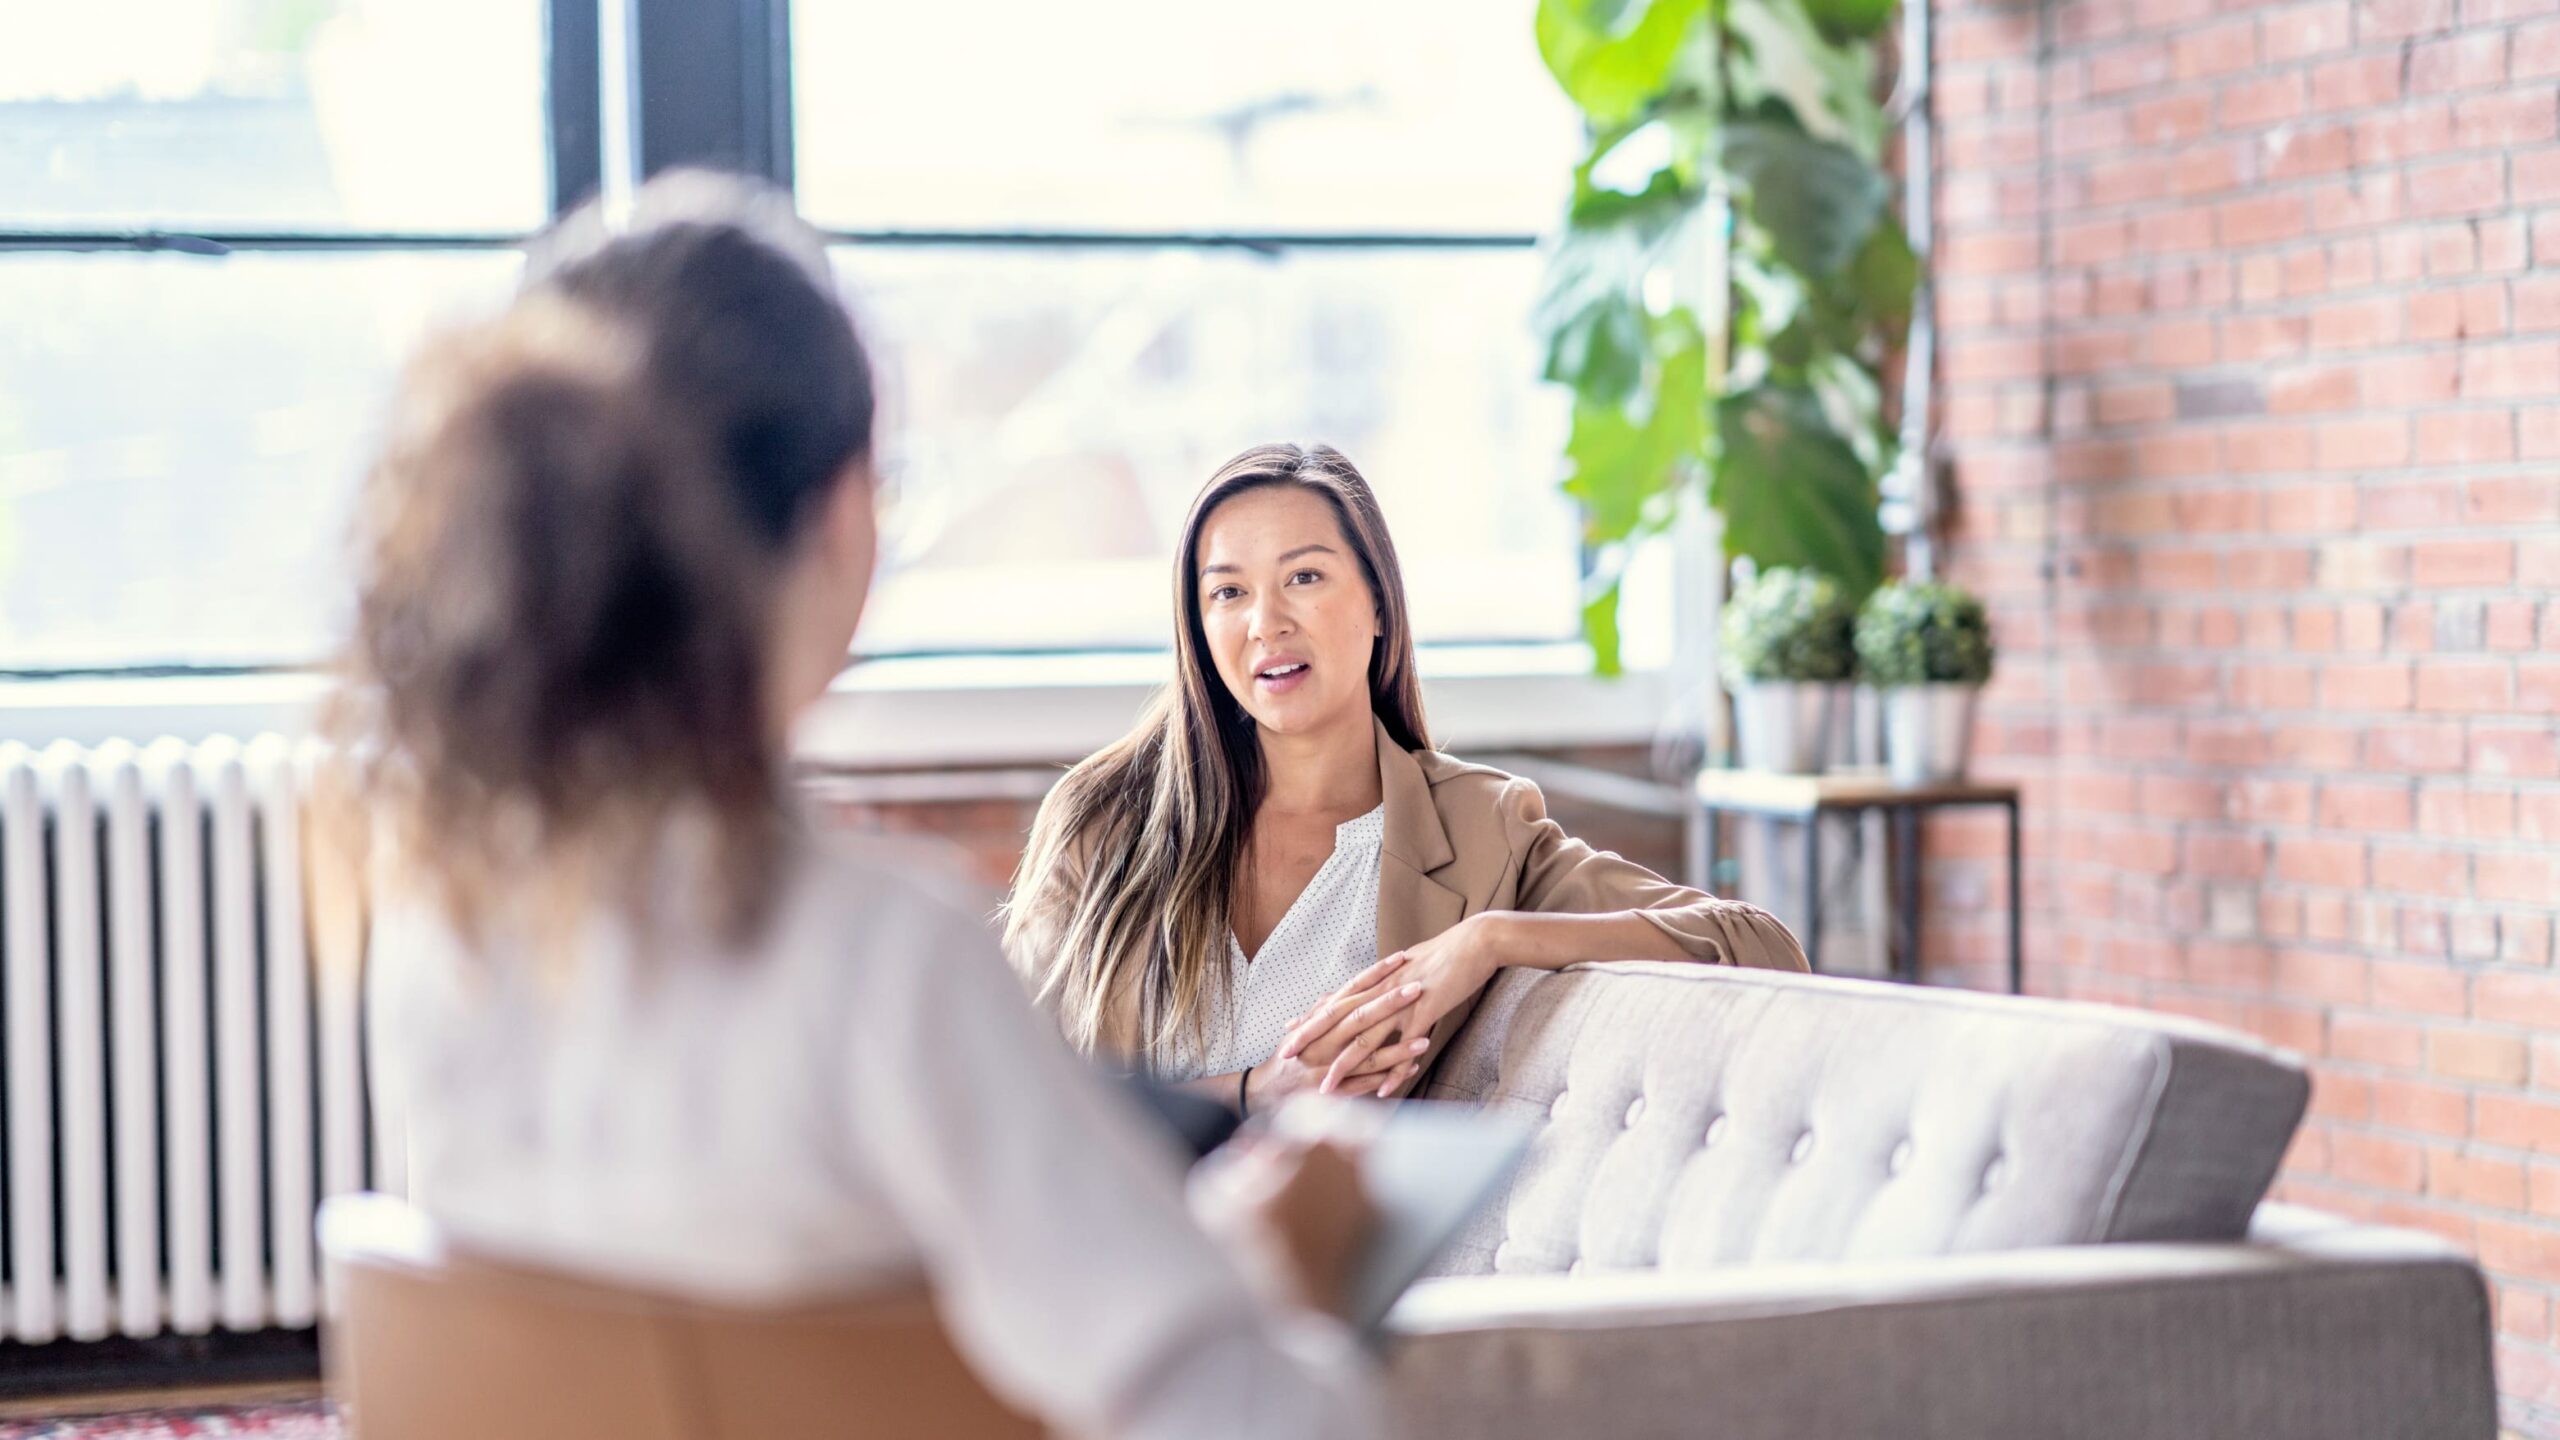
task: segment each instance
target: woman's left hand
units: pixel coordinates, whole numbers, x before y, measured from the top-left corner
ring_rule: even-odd
[[[1399,953],[1404,962],[1375,980],[1365,975],[1314,1011],[1285,1037],[1278,1056],[1289,1059],[1332,1031],[1345,1016],[1406,986],[1421,985],[1420,996],[1357,1036],[1333,1059],[1320,1088],[1323,1093],[1378,1094],[1381,1098],[1394,1088],[1395,1071],[1408,1059],[1401,1045],[1379,1052],[1405,1036],[1426,1037],[1437,1022],[1484,987],[1505,962],[1501,913],[1481,911],[1434,937]]]

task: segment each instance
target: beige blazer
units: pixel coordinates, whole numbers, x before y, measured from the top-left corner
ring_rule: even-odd
[[[1580,914],[1633,911],[1665,933],[1695,962],[1802,971],[1809,968],[1801,945],[1776,918],[1758,907],[1714,897],[1664,879],[1642,866],[1574,839],[1547,815],[1541,791],[1528,780],[1434,751],[1406,752],[1379,726],[1377,739],[1386,820],[1378,901],[1379,958],[1436,936],[1469,916],[1486,911]],[[1432,1056],[1442,1055],[1477,1003],[1472,997],[1434,1026]]]
[[[1802,947],[1780,922],[1764,910],[1679,886],[1630,861],[1575,840],[1546,814],[1542,793],[1531,781],[1434,751],[1405,752],[1380,724],[1375,732],[1385,820],[1376,923],[1379,958],[1434,938],[1474,913],[1511,910],[1565,914],[1637,911],[1697,962],[1802,971],[1808,968]],[[1053,939],[1063,934],[1086,867],[1071,856],[1041,896],[1015,896],[1013,903],[1027,908],[1010,959],[1035,984],[1054,964]],[[1439,1056],[1475,1006],[1472,998],[1434,1026],[1432,1056]]]

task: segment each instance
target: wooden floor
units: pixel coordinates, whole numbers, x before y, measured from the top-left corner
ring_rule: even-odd
[[[152,1409],[210,1408],[288,1403],[316,1398],[322,1387],[314,1380],[181,1388],[90,1392],[55,1397],[29,1396],[0,1400],[0,1421],[9,1421],[93,1415]]]

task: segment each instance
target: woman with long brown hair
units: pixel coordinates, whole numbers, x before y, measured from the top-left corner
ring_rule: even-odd
[[[1008,909],[1007,951],[1073,1044],[1166,1079],[1185,1081],[1250,1113],[1309,1089],[1388,1097],[1411,1087],[1499,969],[1618,959],[1680,960],[1804,969],[1802,949],[1766,912],[1689,890],[1565,835],[1531,782],[1434,751],[1425,718],[1401,573],[1376,497],[1352,463],[1333,449],[1265,444],[1229,460],[1192,503],[1175,554],[1176,678],[1128,736],[1071,770],[1042,806]]]
[[[429,350],[406,380],[361,513],[360,601],[335,728],[360,763],[363,807],[385,834],[370,981],[376,1081],[406,1117],[411,1195],[462,1241],[487,1252],[717,1302],[790,1302],[925,1280],[961,1347],[997,1391],[1066,1434],[1155,1437],[1368,1435],[1379,1407],[1349,1334],[1316,1310],[1337,1302],[1368,1223],[1349,1161],[1333,1149],[1268,1148],[1226,1167],[1220,1227],[1256,1275],[1301,1304],[1268,1304],[1185,1212],[1179,1157],[1026,1003],[965,891],[895,856],[822,839],[794,802],[785,772],[788,729],[843,665],[874,568],[872,374],[816,239],[779,193],[700,174],[644,186],[623,221],[583,212],[536,248],[514,304]]]

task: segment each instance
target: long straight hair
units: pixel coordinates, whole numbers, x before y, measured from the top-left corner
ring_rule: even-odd
[[[1197,1037],[1213,1004],[1224,1002],[1230,902],[1268,776],[1255,722],[1217,674],[1200,615],[1198,566],[1201,531],[1220,505],[1249,491],[1290,485],[1325,499],[1360,565],[1377,609],[1379,630],[1367,674],[1371,710],[1396,744],[1411,752],[1430,748],[1401,569],[1372,488],[1347,458],[1331,448],[1268,443],[1242,452],[1219,469],[1191,505],[1174,555],[1175,677],[1129,734],[1070,770],[1039,814],[1007,910],[1007,948],[1075,1046],[1144,1059],[1180,1035]]]

